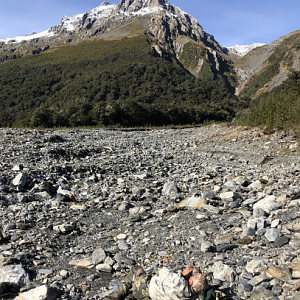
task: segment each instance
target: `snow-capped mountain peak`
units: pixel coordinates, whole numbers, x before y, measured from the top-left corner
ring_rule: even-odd
[[[118,5],[114,4],[104,1],[99,6],[84,14],[79,14],[71,16],[67,16],[63,17],[60,24],[52,27],[48,30],[38,33],[30,34],[23,36],[19,36],[11,38],[1,39],[0,38],[0,42],[9,43],[18,43],[22,41],[26,41],[37,38],[46,37],[51,37],[57,34],[60,30],[65,30],[68,32],[77,32],[80,27],[85,21],[87,19],[91,22],[99,21],[109,18],[113,16],[119,16],[121,19],[123,15],[126,19],[130,15],[134,16],[141,15],[141,16],[154,13],[158,13],[160,11],[165,10],[174,14],[175,14],[175,7],[177,12],[182,16],[186,14],[178,8],[174,6],[169,4],[167,0],[122,0]]]
[[[266,44],[262,43],[254,43],[251,45],[236,45],[231,47],[227,47],[227,49],[231,52],[240,56],[244,56],[245,55],[252,50],[258,47],[264,46]]]
[[[113,33],[109,35],[109,33],[125,25],[135,21],[143,26],[146,33],[151,37],[156,37],[161,43],[161,47],[171,46],[176,51],[181,51],[183,47],[180,43],[176,45],[176,38],[182,35],[185,35],[195,41],[200,42],[209,48],[223,52],[223,47],[215,41],[214,37],[206,33],[195,18],[174,5],[169,4],[167,0],[121,0],[118,5],[105,2],[87,13],[74,15],[70,17],[66,16],[62,18],[60,24],[52,27],[48,30],[38,33],[2,40],[0,40],[0,43],[7,44],[7,48],[17,47],[15,44],[39,38],[38,44],[48,44],[48,47],[38,50],[38,54],[44,49],[48,49],[58,41],[72,42],[74,43],[96,37],[107,35],[116,37],[121,33]],[[140,18],[143,18],[142,23]],[[156,25],[161,23],[161,26]]]

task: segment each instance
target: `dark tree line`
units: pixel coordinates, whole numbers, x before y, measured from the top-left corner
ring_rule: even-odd
[[[37,127],[109,126],[117,125],[124,126],[134,126],[201,123],[208,120],[227,121],[232,119],[240,106],[240,102],[227,88],[222,78],[217,76],[200,78],[195,78],[173,59],[167,56],[163,58],[156,57],[143,36],[134,38],[111,41],[89,41],[70,47],[65,46],[49,52],[34,56],[29,56],[0,64],[0,126]]]

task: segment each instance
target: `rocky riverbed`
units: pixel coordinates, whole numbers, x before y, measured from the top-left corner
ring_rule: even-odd
[[[0,299],[101,299],[116,288],[129,269],[136,264],[142,265],[146,271],[154,273],[163,266],[176,270],[182,270],[187,264],[196,265],[206,274],[212,285],[219,286],[221,299],[300,299],[300,189],[299,185],[300,161],[297,141],[292,133],[275,132],[269,136],[254,128],[228,127],[217,125],[198,128],[158,130],[34,130],[0,129],[1,168],[0,185]]]

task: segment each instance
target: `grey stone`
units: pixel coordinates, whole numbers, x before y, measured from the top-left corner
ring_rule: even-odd
[[[251,292],[253,288],[253,286],[251,284],[247,283],[242,283],[238,285],[238,289],[240,293]]]
[[[49,269],[41,269],[37,272],[40,274],[52,274],[53,272],[53,270]]]
[[[298,218],[290,222],[286,225],[287,229],[290,230],[294,232],[300,232],[300,218]]]
[[[163,188],[162,191],[162,195],[167,196],[171,196],[169,197],[176,195],[177,195],[178,191],[178,189],[175,182],[172,181],[170,182],[165,183]]]
[[[201,251],[205,253],[210,252],[213,250],[213,244],[211,242],[204,240],[201,243]]]
[[[232,249],[238,248],[238,245],[230,244],[221,244],[223,245],[219,245],[216,247],[216,251],[219,252],[225,252],[229,250],[234,250]]]
[[[288,237],[284,236],[279,236],[279,238],[278,236],[274,242],[273,246],[276,247],[281,247],[289,243],[290,239]]]
[[[269,277],[264,273],[262,274],[261,274],[252,278],[248,283],[249,284],[252,286],[256,286],[262,283],[262,282],[269,281]]]
[[[265,234],[265,236],[270,242],[274,242],[276,239],[282,235],[280,231],[274,228],[271,228],[267,230]]]
[[[215,197],[215,193],[212,191],[206,191],[202,193],[202,198],[207,199],[213,199]]]
[[[0,269],[0,283],[5,282],[10,284],[23,285],[30,281],[29,276],[21,265],[16,265],[12,266],[2,266]]]
[[[27,201],[27,197],[26,197],[23,195],[18,195],[17,198],[18,198],[18,202],[21,203],[26,203]]]
[[[263,287],[259,287],[251,292],[250,297],[251,295],[251,299],[258,300],[264,299],[265,300],[269,300],[273,297],[273,293],[269,290]]]
[[[253,219],[250,219],[248,220],[247,227],[255,230],[259,230],[264,229],[265,225],[265,219],[263,218],[257,218]]]
[[[122,255],[121,253],[117,253],[115,256],[115,260],[119,263],[123,263],[127,265],[134,265],[135,263],[136,262],[132,259],[126,256],[127,255]]]
[[[61,225],[53,226],[53,230],[61,233],[68,233],[74,230],[75,228],[76,227],[72,224],[63,224]]]
[[[104,262],[104,261],[106,257],[106,253],[104,249],[100,248],[96,250],[92,253],[91,259],[93,264],[96,265],[100,264],[100,263]]]
[[[256,199],[249,199],[247,200],[246,200],[242,202],[242,206],[245,206],[253,204],[259,201]]]

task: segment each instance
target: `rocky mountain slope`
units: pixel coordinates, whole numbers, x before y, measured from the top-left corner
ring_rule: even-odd
[[[84,40],[95,38],[108,39],[114,39],[126,36],[130,33],[123,28],[127,25],[133,22],[140,24],[144,29],[144,33],[147,37],[150,45],[160,56],[163,50],[171,53],[184,64],[187,69],[197,76],[206,60],[210,65],[213,73],[220,74],[226,79],[228,87],[234,86],[234,80],[230,73],[234,73],[230,67],[230,63],[227,59],[225,53],[227,50],[216,41],[213,36],[205,32],[194,17],[184,12],[180,8],[169,4],[167,0],[126,1],[122,0],[118,5],[103,2],[100,6],[87,13],[62,18],[61,23],[42,33],[35,33],[22,37],[17,37],[10,39],[0,40],[0,47],[1,51],[0,60],[4,61],[12,58],[16,58],[24,55],[41,53],[50,49],[58,44],[65,43],[69,45],[73,45]],[[192,62],[181,61],[181,54],[186,52],[189,45],[197,46],[201,51],[192,57]]]
[[[87,13],[75,15],[71,17],[64,17],[59,25],[54,26],[47,31],[40,33],[34,33],[24,37],[17,37],[12,39],[0,40],[2,48],[1,53],[18,52],[28,51],[32,44],[40,45],[44,43],[49,43],[49,47],[54,44],[60,42],[77,42],[95,37],[113,38],[117,38],[126,35],[121,28],[134,20],[139,22],[144,28],[146,34],[153,37],[158,40],[160,45],[164,47],[170,47],[175,51],[180,51],[184,45],[189,40],[181,41],[180,36],[182,35],[206,46],[222,52],[224,48],[214,40],[213,36],[207,34],[194,18],[173,5],[171,5],[165,0],[158,1],[153,0],[139,1],[126,1],[122,0],[118,5],[111,5],[107,2],[103,2],[100,6]],[[179,41],[175,40],[179,37]]]
[[[253,98],[257,97],[265,92],[269,92],[276,87],[282,84],[287,78],[288,71],[291,69],[296,71],[300,69],[300,30],[291,33],[276,40],[269,44],[257,47],[241,57],[236,59],[234,64],[237,72],[239,74],[240,82],[236,92],[239,94]]]

